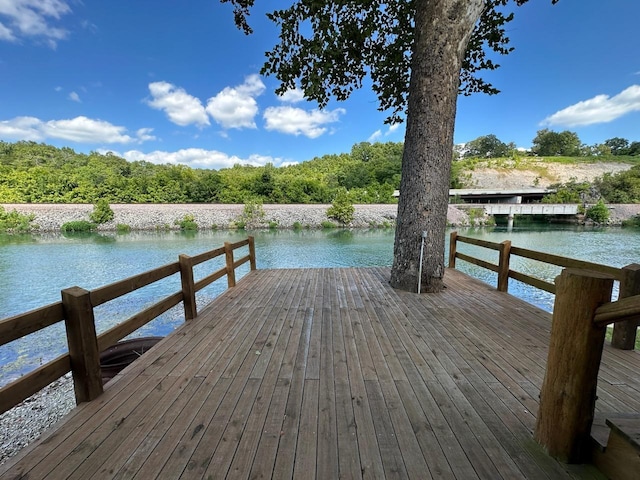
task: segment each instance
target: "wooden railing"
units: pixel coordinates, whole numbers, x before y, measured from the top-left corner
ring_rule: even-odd
[[[79,287],[73,287],[63,290],[61,301],[0,321],[0,346],[60,322],[65,321],[68,346],[69,351],[0,389],[0,415],[67,373],[72,372],[77,403],[92,400],[103,392],[99,358],[100,353],[178,304],[183,301],[185,321],[189,321],[197,316],[195,293],[226,275],[229,288],[236,286],[235,269],[249,261],[251,270],[256,270],[255,247],[253,236],[243,240],[235,243],[225,242],[224,246],[195,256],[180,255],[178,261],[90,291]],[[96,334],[94,314],[95,307],[168,277],[180,272],[181,289],[99,335]],[[194,281],[193,267],[223,255],[226,260],[225,266],[198,281]],[[234,250],[248,246],[248,254],[236,260],[234,256]]]
[[[556,294],[556,285],[545,280],[511,269],[510,265],[512,256],[517,256],[561,267],[568,268],[586,270],[606,275],[620,282],[619,297],[621,303],[616,307],[610,306],[597,318],[603,323],[603,318],[613,318],[610,311],[623,311],[627,319],[622,318],[605,322],[615,324],[613,333],[612,344],[615,348],[628,349],[634,349],[637,326],[637,320],[634,315],[634,301],[627,299],[640,293],[640,265],[634,264],[621,268],[615,267],[512,246],[510,240],[499,243],[458,235],[456,231],[450,234],[449,268],[455,268],[457,258],[497,273],[497,290],[508,293],[509,277],[550,293]],[[458,251],[458,242],[482,247],[499,252],[496,264],[462,253]]]
[[[497,290],[508,292],[508,279],[512,278],[556,295],[554,305],[549,348],[545,374],[541,389],[534,438],[553,457],[569,463],[584,463],[589,461],[590,443],[589,437],[595,411],[598,377],[605,338],[605,326],[614,323],[612,347],[630,350],[634,348],[640,317],[640,263],[618,268],[512,246],[510,241],[498,243],[461,236],[453,232],[450,239],[449,268],[455,268],[457,258],[498,273]],[[553,283],[512,270],[509,266],[512,254],[565,268]],[[498,262],[492,263],[457,251],[459,242],[487,248],[498,252]],[[618,301],[610,302],[615,280],[620,282]]]
[[[605,326],[613,322],[617,326],[625,323],[631,325],[635,336],[640,315],[640,298],[637,287],[640,283],[640,265],[634,264],[627,272],[628,277],[635,279],[635,295],[624,297],[614,302],[610,302],[614,280],[612,276],[588,270],[574,269],[564,269],[556,279],[557,290],[554,306],[549,349],[544,380],[541,388],[540,401],[534,437],[547,452],[560,460],[572,463],[582,463],[589,461],[590,447],[589,436],[595,412],[598,378],[605,337]]]

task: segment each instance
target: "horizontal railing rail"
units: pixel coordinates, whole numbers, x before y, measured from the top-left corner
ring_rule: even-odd
[[[504,241],[500,243],[458,235],[455,231],[450,234],[449,268],[455,268],[457,259],[462,260],[494,272],[498,274],[497,287],[499,291],[508,292],[510,278],[521,282],[552,294],[556,294],[556,285],[544,279],[538,278],[510,268],[511,256],[517,256],[560,267],[587,270],[610,276],[611,278],[620,282],[620,300],[603,306],[604,310],[596,316],[595,322],[605,324],[614,323],[614,328],[612,344],[615,348],[633,349],[635,345],[636,328],[638,316],[635,309],[639,308],[636,300],[631,300],[633,296],[640,293],[640,278],[636,271],[640,271],[640,267],[635,264],[622,268],[615,267],[533,250],[512,246],[510,241]],[[498,252],[498,260],[496,264],[458,251],[458,243],[473,245],[493,250]],[[619,306],[613,306],[619,302]]]
[[[620,299],[614,302],[607,303],[601,306],[595,311],[594,322],[597,325],[601,326],[613,323],[631,321],[637,324],[640,319],[640,295],[636,295],[634,296]]]
[[[0,415],[66,374],[72,372],[77,403],[94,399],[102,392],[102,385],[99,360],[100,353],[183,301],[185,321],[189,321],[197,316],[195,293],[227,275],[229,289],[236,285],[235,270],[249,261],[251,270],[256,270],[255,245],[253,237],[234,243],[226,242],[222,247],[193,256],[180,255],[178,262],[171,263],[89,291],[76,286],[62,291],[62,301],[32,310],[0,321],[0,346],[19,339],[60,322],[65,322],[69,352],[62,355],[0,388]],[[166,297],[132,316],[123,322],[98,335],[95,330],[94,308],[176,274],[181,276],[181,290]],[[213,259],[225,255],[225,266],[195,282],[193,267]],[[248,246],[248,254],[235,261],[234,250]]]

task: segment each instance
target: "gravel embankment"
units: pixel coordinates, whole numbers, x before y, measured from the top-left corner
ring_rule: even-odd
[[[99,226],[98,230],[107,231],[116,229],[116,225],[121,224],[127,225],[134,230],[178,229],[176,222],[182,220],[187,215],[192,215],[196,224],[203,229],[219,228],[224,229],[231,228],[242,218],[244,205],[212,204],[111,204],[115,219]],[[62,224],[72,221],[88,220],[93,208],[91,204],[3,204],[4,210],[36,215],[34,223],[38,225],[41,232],[50,232],[59,231]],[[264,216],[259,223],[253,227],[268,228],[270,222],[275,222],[278,228],[291,228],[298,222],[302,227],[319,228],[324,221],[331,221],[326,217],[326,212],[330,205],[278,205],[268,204],[263,206]],[[375,205],[355,205],[355,214],[351,227],[362,228],[386,225],[395,225],[397,210],[397,204],[377,204]],[[454,207],[449,207],[448,222],[453,225],[466,225],[469,218]]]
[[[75,399],[71,374],[67,374],[12,409],[0,415],[0,464],[2,464],[40,436],[45,431],[54,425],[75,407]]]

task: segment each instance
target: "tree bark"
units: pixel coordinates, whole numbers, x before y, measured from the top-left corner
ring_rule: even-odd
[[[422,233],[426,232],[421,284],[423,292],[436,292],[444,289],[444,248],[455,118],[461,67],[469,40],[484,8],[485,0],[416,0],[415,37],[413,48],[407,119],[394,250],[394,259],[390,282],[393,287],[413,291],[417,290]]]

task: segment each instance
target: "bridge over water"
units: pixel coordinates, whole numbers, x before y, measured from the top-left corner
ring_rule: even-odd
[[[531,203],[466,203],[464,204],[455,204],[456,208],[464,211],[472,209],[483,209],[485,214],[490,215],[507,215],[507,228],[513,227],[514,215],[550,215],[557,216],[561,215],[572,216],[577,215],[579,204],[553,204]]]
[[[458,205],[459,208],[483,208],[486,214],[491,215],[577,215],[579,204],[535,204],[531,203],[527,204],[499,203],[490,203],[488,204],[466,204]]]

